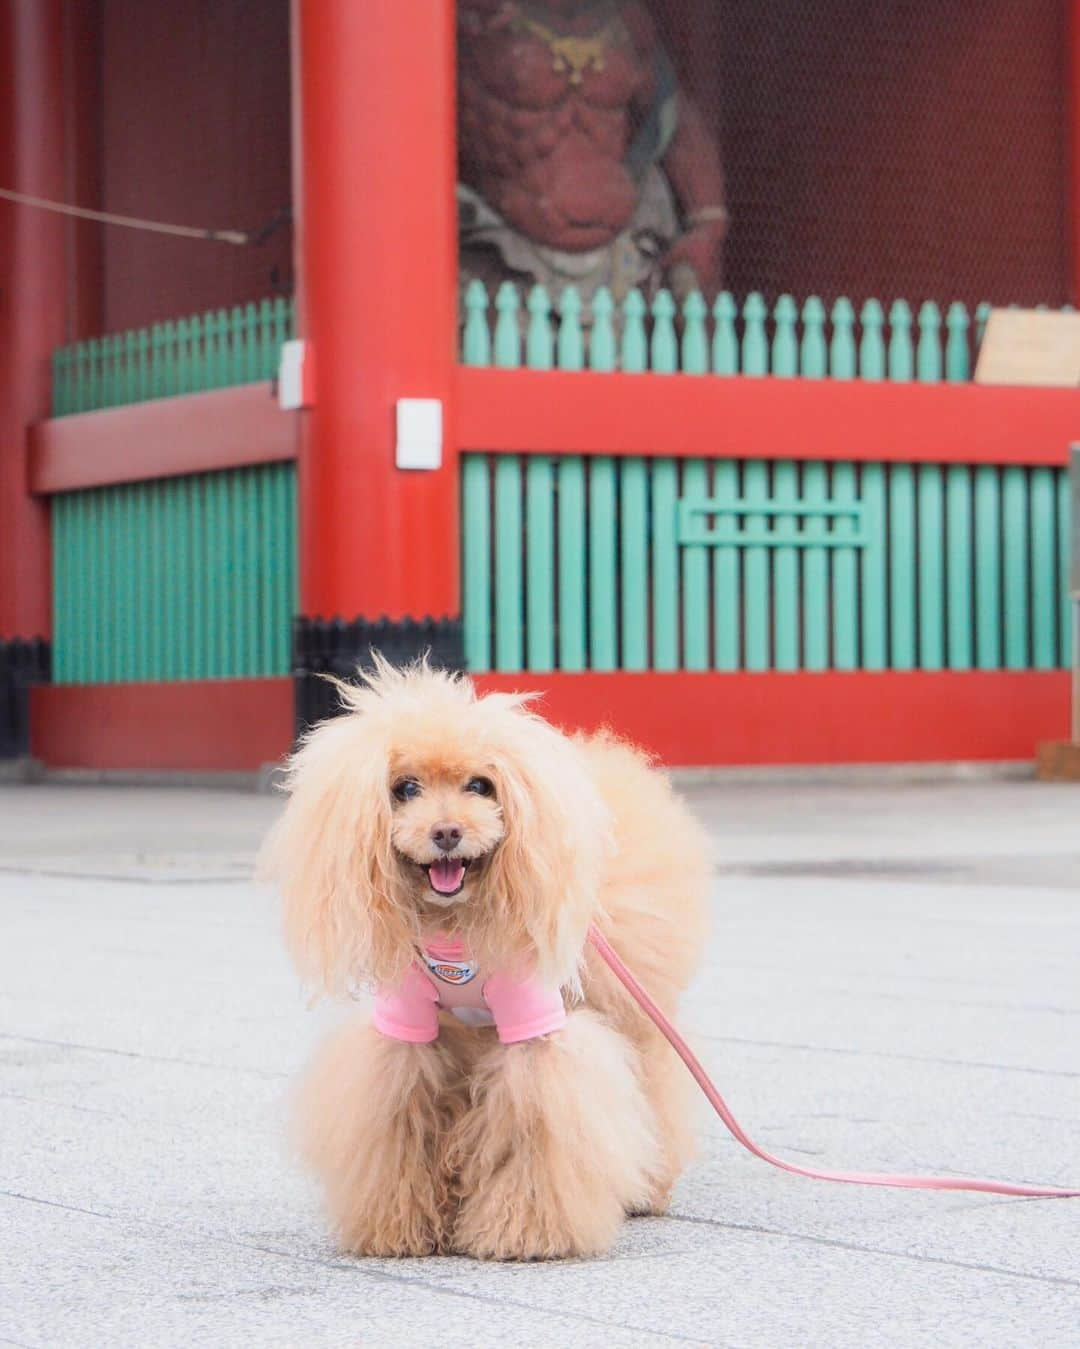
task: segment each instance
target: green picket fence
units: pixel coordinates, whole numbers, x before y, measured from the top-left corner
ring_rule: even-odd
[[[474,279],[465,290],[461,358],[466,365],[519,368],[734,375],[732,374],[937,381],[969,380],[991,306],[983,301],[972,316],[961,302],[951,303],[944,315],[933,301],[924,302],[915,314],[907,302],[898,298],[886,311],[877,299],[866,300],[857,314],[851,300],[839,298],[828,314],[821,299],[811,296],[800,307],[791,295],[781,295],[770,314],[763,297],[755,291],[739,306],[729,292],[721,292],[710,307],[700,293],[692,292],[679,310],[670,292],[661,289],[649,305],[638,290],[632,290],[618,308],[604,286],[593,295],[590,325],[583,323],[582,301],[574,287],[565,288],[555,303],[544,288],[536,285],[524,298],[513,282],[502,283],[492,300],[482,283]]]
[[[295,466],[289,462],[57,494],[52,498],[53,580],[53,681],[66,684],[197,679],[286,675],[290,668],[290,631],[297,598],[295,547]]]
[[[294,300],[280,296],[226,310],[222,309],[97,338],[55,350],[52,360],[52,413],[53,417],[270,379],[277,374],[281,344],[295,334]]]
[[[1069,663],[1070,625],[1065,586],[1070,538],[1066,471],[1052,468],[570,456],[468,454],[463,459],[463,604],[467,663],[472,670],[938,670],[1055,668]]]

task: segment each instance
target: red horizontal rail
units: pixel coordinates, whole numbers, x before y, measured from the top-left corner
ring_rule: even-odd
[[[480,691],[540,690],[539,712],[569,730],[609,726],[672,765],[873,763],[966,760],[1031,760],[1040,741],[1061,739],[1068,734],[1069,677],[1066,671],[916,672],[866,673],[552,673],[482,674],[474,677]],[[251,771],[287,752],[292,734],[292,680],[274,679],[35,687],[32,692],[32,753],[48,766],[125,770]]]
[[[39,685],[31,690],[31,753],[48,767],[134,771],[251,772],[276,761],[289,750],[293,732],[293,681],[287,677],[275,678],[93,685]]]
[[[297,456],[298,414],[280,410],[268,381],[206,392],[184,395],[50,419],[30,426],[28,436],[30,491],[43,494],[289,460]]]
[[[822,764],[1033,760],[1039,742],[1067,737],[1070,675],[1064,671],[885,672],[797,673],[646,672],[485,674],[474,677],[481,691],[541,691],[540,713],[569,731],[607,726],[654,753],[662,762],[677,766]]]
[[[462,450],[521,453],[553,453],[926,462],[1065,464],[1070,441],[1080,440],[1080,389],[827,380],[514,370],[460,367],[458,381],[457,440]]]

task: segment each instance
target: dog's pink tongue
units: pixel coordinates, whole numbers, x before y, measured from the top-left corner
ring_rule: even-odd
[[[453,894],[462,884],[465,869],[463,861],[451,859],[440,859],[429,866],[429,874],[431,885],[437,892],[445,894]]]

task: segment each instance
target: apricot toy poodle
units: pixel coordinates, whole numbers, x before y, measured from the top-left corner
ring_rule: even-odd
[[[301,1151],[323,1186],[335,1233],[345,1251],[382,1256],[451,1252],[499,1260],[593,1255],[608,1249],[625,1214],[662,1213],[691,1148],[693,1083],[665,1042],[585,940],[594,921],[671,1018],[702,950],[709,865],[704,833],[642,753],[607,734],[569,739],[529,709],[528,695],[477,694],[469,680],[419,666],[400,672],[381,662],[362,685],[338,685],[346,712],[311,731],[288,764],[288,804],[267,845],[267,869],[284,891],[286,940],[301,974],[323,992],[348,996],[360,985],[374,993],[374,1016],[348,1021],[316,1055],[298,1094]]]

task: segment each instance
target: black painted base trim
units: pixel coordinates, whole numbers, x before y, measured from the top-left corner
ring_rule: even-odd
[[[377,652],[395,666],[407,665],[425,656],[433,667],[451,670],[464,670],[463,628],[460,618],[352,620],[298,617],[294,620],[292,666],[297,734],[318,721],[341,711],[335,687],[318,676],[327,672],[343,679],[353,679],[359,671],[372,667],[372,651]]]
[[[27,756],[30,751],[30,706],[29,687],[35,683],[49,682],[51,674],[51,656],[49,643],[41,638],[27,639],[14,638],[6,641],[0,639],[0,759],[15,759]]]

